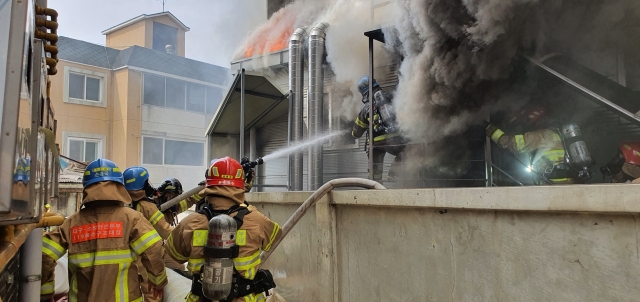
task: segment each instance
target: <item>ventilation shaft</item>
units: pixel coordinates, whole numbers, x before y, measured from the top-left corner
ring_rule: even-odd
[[[289,127],[290,131],[289,144],[303,140],[304,130],[303,116],[304,86],[304,42],[307,34],[304,28],[297,28],[290,37],[289,46],[289,84],[291,107],[289,110],[290,118],[290,122]],[[295,191],[299,191],[303,190],[303,156],[302,152],[295,152],[289,156],[289,164],[290,171],[289,176],[290,190]]]
[[[309,34],[309,73],[308,96],[308,137],[312,139],[321,135],[323,129],[323,115],[324,75],[323,70],[325,55],[325,40],[328,23],[320,22],[314,25]],[[309,147],[308,182],[308,190],[316,190],[323,185],[323,148],[322,143]]]

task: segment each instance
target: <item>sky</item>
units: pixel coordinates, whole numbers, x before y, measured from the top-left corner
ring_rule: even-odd
[[[191,29],[186,34],[186,57],[229,68],[232,54],[236,47],[246,35],[266,20],[266,1],[254,0],[165,0],[165,10],[169,11]],[[48,0],[48,6],[57,10],[59,14],[59,35],[103,45],[105,44],[105,36],[100,33],[106,29],[140,15],[157,13],[162,11],[162,3],[158,0]]]

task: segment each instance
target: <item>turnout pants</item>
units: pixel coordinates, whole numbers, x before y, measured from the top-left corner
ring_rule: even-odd
[[[401,137],[394,137],[378,142],[374,142],[373,151],[367,150],[367,156],[373,156],[373,164],[374,168],[373,175],[373,180],[382,180],[383,168],[383,164],[385,156],[388,153],[396,157],[389,171],[389,177],[393,178],[397,176],[398,165],[403,161],[402,154],[405,148],[406,142]],[[371,144],[369,148],[371,150]]]

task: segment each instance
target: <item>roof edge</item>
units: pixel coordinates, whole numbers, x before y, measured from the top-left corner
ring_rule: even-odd
[[[228,103],[231,96],[233,94],[236,87],[239,84],[241,75],[237,74],[228,89],[228,91],[221,103],[218,107],[205,131],[205,137],[210,135],[217,124],[220,118],[220,116],[224,110],[224,108]]]
[[[143,14],[123,22],[105,30],[100,33],[106,35],[128,26],[139,21],[165,15],[169,16],[172,20],[182,27],[182,29],[186,32],[190,31],[190,28],[188,27],[174,15],[168,11],[152,14],[146,15],[148,14]]]

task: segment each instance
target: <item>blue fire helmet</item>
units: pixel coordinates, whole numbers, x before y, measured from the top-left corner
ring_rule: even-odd
[[[132,191],[139,190],[143,189],[145,185],[149,178],[149,174],[147,169],[143,167],[138,166],[134,166],[126,169],[123,173],[125,187],[127,191]]]
[[[102,158],[98,158],[90,163],[85,170],[83,180],[83,189],[97,182],[110,181],[116,182],[124,185],[123,175],[121,171],[114,162]]]
[[[363,76],[358,82],[358,89],[360,93],[364,96],[367,94],[369,87],[369,77],[367,76]],[[373,88],[379,87],[379,86],[376,80],[374,78],[373,80]]]

